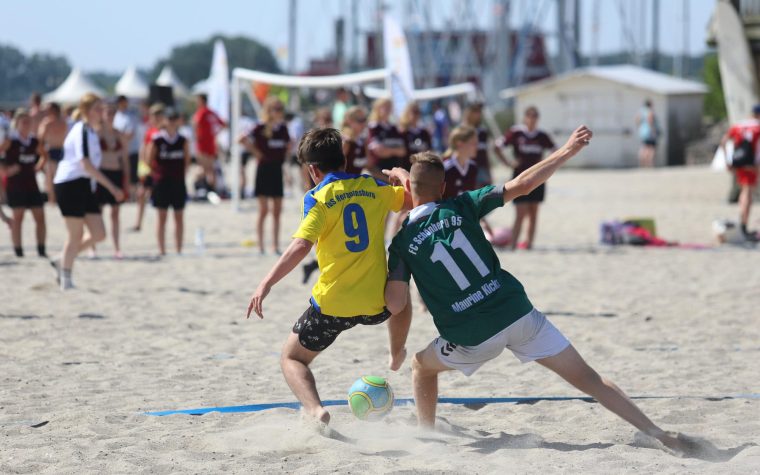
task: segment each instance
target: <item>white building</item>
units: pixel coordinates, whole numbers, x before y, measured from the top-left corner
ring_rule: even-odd
[[[685,145],[700,135],[703,106],[703,97],[707,90],[703,84],[674,77],[629,65],[584,68],[500,92],[501,98],[515,98],[515,120],[520,121],[526,108],[532,105],[537,107],[540,113],[540,127],[547,131],[559,145],[578,124],[585,124],[592,128],[594,135],[592,146],[570,162],[568,166],[592,168],[616,168],[637,166],[640,143],[635,119],[646,99],[651,99],[661,133],[655,160],[656,165],[680,165],[685,163]]]

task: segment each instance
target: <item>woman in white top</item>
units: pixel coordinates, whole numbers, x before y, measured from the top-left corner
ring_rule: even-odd
[[[119,202],[124,200],[124,193],[98,169],[102,158],[101,150],[98,136],[94,129],[100,124],[103,116],[103,103],[98,96],[88,93],[81,98],[79,105],[81,120],[73,125],[64,142],[64,155],[58,166],[54,179],[54,184],[57,202],[65,221],[68,235],[65,243],[59,268],[60,272],[59,276],[61,289],[66,290],[73,287],[71,274],[74,261],[79,252],[96,243],[105,239],[105,229],[97,197],[95,193],[97,183],[101,183]]]

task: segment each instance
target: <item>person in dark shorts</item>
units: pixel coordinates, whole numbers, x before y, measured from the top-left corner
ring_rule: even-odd
[[[131,172],[129,159],[127,138],[113,127],[116,110],[116,105],[107,105],[104,117],[98,132],[102,155],[100,170],[112,183],[121,188],[127,197],[131,181],[130,180]],[[98,183],[96,192],[100,205],[110,205],[111,230],[114,247],[115,258],[122,259],[122,255],[120,244],[120,202],[102,185]]]
[[[69,129],[69,126],[61,111],[60,105],[54,102],[45,105],[45,115],[40,124],[36,132],[39,141],[47,151],[47,159],[45,173],[46,182],[45,189],[48,195],[48,201],[53,204],[56,202],[53,184],[53,178],[56,172],[58,164],[63,159],[63,144]]]
[[[184,218],[183,213],[187,199],[185,176],[191,160],[188,141],[178,132],[179,122],[179,114],[173,109],[167,109],[162,130],[155,134],[152,139],[151,152],[151,165],[153,182],[152,199],[153,206],[158,210],[157,233],[159,252],[162,256],[166,254],[165,243],[165,231],[169,208],[173,209],[175,229],[175,245],[177,254],[181,254],[183,245],[184,227]]]
[[[257,166],[256,171],[254,194],[258,201],[259,209],[259,214],[257,222],[257,234],[260,254],[265,254],[265,220],[270,211],[270,203],[273,220],[273,250],[278,256],[280,253],[279,238],[280,220],[284,190],[283,168],[291,146],[289,133],[284,118],[284,106],[278,98],[271,96],[264,101],[261,120],[249,135],[241,137],[240,142],[256,159]]]
[[[23,257],[22,236],[22,223],[26,209],[31,212],[36,226],[37,252],[39,256],[46,257],[45,243],[46,239],[46,225],[43,205],[44,201],[37,184],[36,173],[44,169],[46,158],[46,152],[39,141],[32,133],[32,121],[28,112],[24,109],[19,109],[15,115],[10,136],[0,147],[0,154],[4,153],[4,158],[0,163],[4,177],[8,204],[12,211],[11,237],[16,257]]]
[[[103,117],[103,103],[97,95],[88,92],[80,99],[79,108],[82,120],[73,125],[64,142],[64,157],[59,164],[54,179],[55,190],[58,206],[64,218],[67,230],[67,237],[60,262],[53,263],[59,273],[60,288],[65,291],[73,288],[72,271],[76,256],[83,250],[105,239],[105,228],[96,194],[96,183],[100,183],[110,191],[118,201],[123,201],[124,193],[99,170],[102,157],[99,138],[94,129],[98,127]]]
[[[138,211],[137,212],[136,223],[132,230],[140,232],[146,203],[151,195],[153,184],[150,161],[152,156],[151,146],[153,137],[160,132],[164,118],[164,105],[161,103],[156,103],[151,106],[149,110],[147,128],[143,137],[142,145],[139,150],[139,157],[137,169],[139,181],[136,198]]]
[[[514,126],[507,131],[503,139],[503,146],[513,148],[514,156],[517,162],[514,171],[514,177],[541,161],[545,153],[554,149],[555,145],[549,135],[538,127],[539,111],[532,105],[525,110],[522,124]],[[535,237],[539,204],[544,201],[546,185],[542,184],[526,195],[518,197],[514,200],[516,215],[512,231],[512,249],[517,248],[523,223],[527,218],[528,224],[526,241],[519,246],[526,249],[532,249]]]
[[[390,99],[382,98],[376,100],[373,104],[369,119],[368,132],[368,146],[369,170],[374,177],[382,180],[386,179],[380,170],[391,169],[401,164],[406,156],[407,152],[404,138],[398,128],[390,122],[392,110],[392,103]]]
[[[390,211],[399,211],[411,201],[402,187],[392,187],[371,177],[345,173],[345,158],[343,154],[340,133],[334,128],[313,129],[305,134],[298,147],[299,160],[308,166],[311,176],[319,185],[305,194],[303,217],[290,245],[253,294],[247,310],[248,317],[254,312],[263,319],[263,302],[273,286],[291,271],[308,255],[315,243],[321,274],[312,292],[308,309],[295,325],[282,350],[281,367],[287,383],[301,404],[306,415],[327,425],[331,415],[323,408],[309,364],[343,332],[358,324],[375,325],[387,320],[392,326],[400,315],[391,316],[384,307],[383,290],[386,278],[386,257],[383,237],[386,218]],[[392,356],[403,359],[405,341],[392,341]],[[398,334],[405,334],[404,328],[393,330]]]
[[[405,108],[399,120],[398,128],[404,139],[406,149],[406,153],[399,165],[403,168],[408,170],[411,166],[410,159],[411,155],[431,150],[432,148],[432,138],[430,133],[425,127],[420,124],[421,118],[421,111],[419,105],[415,102],[410,102]]]

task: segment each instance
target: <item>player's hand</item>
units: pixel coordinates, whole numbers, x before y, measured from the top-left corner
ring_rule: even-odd
[[[565,145],[566,149],[572,153],[573,155],[577,153],[590,143],[590,141],[593,136],[592,132],[586,125],[580,125],[571,135]]]
[[[407,181],[409,180],[409,172],[403,168],[399,167],[395,167],[390,170],[386,169],[382,170],[383,174],[389,177],[391,185],[398,186],[405,186]]]
[[[115,189],[113,195],[116,201],[120,203],[124,201],[125,199],[125,193],[120,189]]]
[[[271,290],[270,286],[266,285],[262,282],[258,287],[252,297],[247,310],[247,314],[246,318],[249,319],[252,311],[256,313],[260,319],[264,318],[262,309],[264,300]]]

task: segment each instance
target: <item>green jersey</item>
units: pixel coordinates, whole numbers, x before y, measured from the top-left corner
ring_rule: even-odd
[[[495,251],[484,235],[479,223],[482,218],[495,209],[504,205],[503,190],[488,186],[451,199],[419,206],[412,211],[393,241],[389,250],[389,280],[409,281],[414,275],[416,284],[440,334],[449,342],[468,346],[479,345],[534,309],[520,282],[501,267]]]

